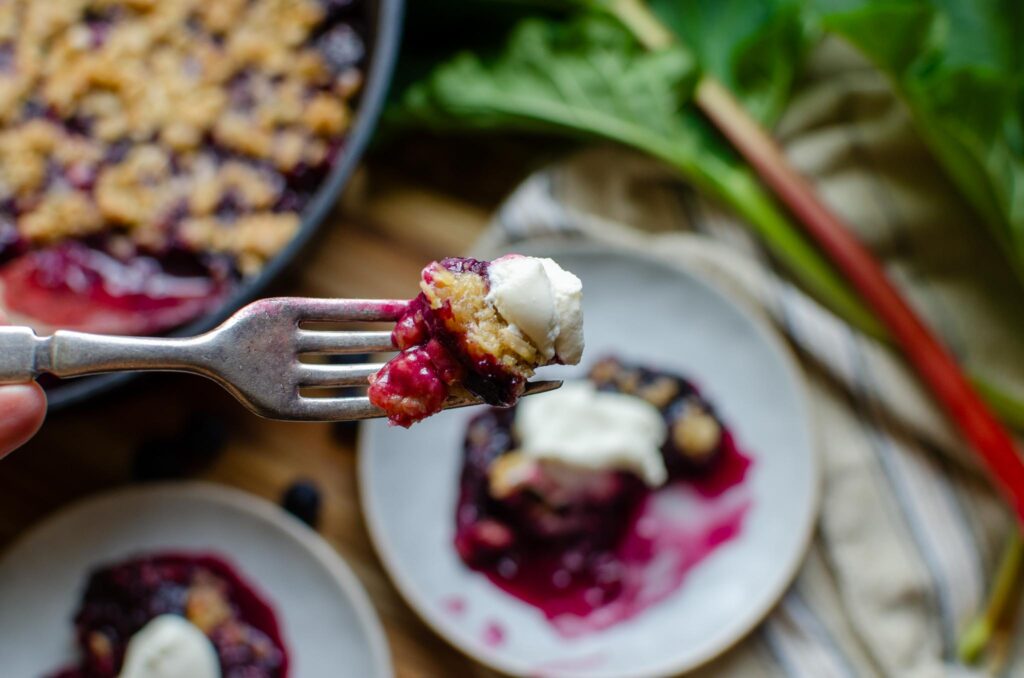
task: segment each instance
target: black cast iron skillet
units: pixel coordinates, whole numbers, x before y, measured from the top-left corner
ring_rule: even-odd
[[[243,282],[217,311],[202,317],[172,332],[171,336],[190,336],[206,332],[222,322],[239,308],[255,299],[299,257],[336,201],[358,162],[373,132],[387,93],[399,45],[404,0],[361,0],[365,5],[367,30],[365,36],[369,55],[365,87],[358,103],[356,121],[346,138],[341,158],[306,208],[299,231],[290,243],[268,263],[257,276]],[[62,381],[47,389],[49,408],[51,412],[88,399],[121,385],[135,377],[129,372]]]

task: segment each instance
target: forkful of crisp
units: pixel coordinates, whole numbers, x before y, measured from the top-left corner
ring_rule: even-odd
[[[47,373],[63,378],[118,371],[180,371],[203,375],[219,383],[254,413],[268,418],[301,421],[336,421],[387,417],[392,423],[406,427],[441,410],[482,403],[511,406],[519,397],[557,389],[561,381],[527,381],[543,365],[579,363],[583,348],[582,286],[578,278],[548,259],[509,255],[491,262],[455,257],[432,263],[423,270],[420,294],[411,301],[280,298],[263,299],[244,307],[220,326],[201,336],[182,338],[126,337],[59,331],[49,336],[38,336],[28,327],[0,327],[0,383],[20,383]],[[399,350],[388,363],[329,364],[302,358],[336,354],[369,354]],[[347,323],[395,322],[393,331],[331,331],[304,327],[312,323]],[[367,386],[367,396],[334,396],[336,389]]]

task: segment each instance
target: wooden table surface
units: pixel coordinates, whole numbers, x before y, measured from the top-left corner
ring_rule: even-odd
[[[188,414],[199,411],[217,414],[227,425],[231,434],[226,451],[195,478],[237,487],[276,502],[287,485],[300,478],[314,478],[325,494],[319,531],[348,562],[366,588],[385,627],[398,677],[493,675],[456,652],[431,632],[402,600],[384,572],[368,537],[359,503],[355,469],[356,427],[269,422],[250,415],[217,386],[202,379],[175,375],[154,375],[93,403],[51,416],[36,439],[0,464],[0,550],[37,521],[78,498],[131,483],[131,456],[142,440],[178,431]],[[463,151],[461,163],[435,156],[446,147],[428,144],[403,153],[402,168],[379,156],[358,173],[302,268],[272,292],[318,296],[407,298],[415,292],[420,268],[429,260],[466,250],[485,227],[491,210],[525,170],[520,163],[503,164],[501,170],[489,171],[487,154],[471,148]]]

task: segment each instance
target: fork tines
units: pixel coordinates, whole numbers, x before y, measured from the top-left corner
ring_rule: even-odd
[[[300,329],[297,334],[296,341],[296,347],[299,353],[340,354],[352,354],[382,352],[395,350],[392,340],[391,331],[325,331]]]
[[[371,322],[375,321],[392,322],[397,321],[408,307],[408,302],[401,300],[355,299],[281,297],[273,299],[263,300],[279,306],[283,306],[294,312],[300,321],[349,322]]]
[[[393,300],[279,298],[270,301],[264,312],[274,313],[285,307],[297,323],[316,322],[393,322],[398,320],[407,308],[409,302]],[[304,329],[300,327],[296,332],[294,347],[297,354],[370,354],[396,350],[390,331],[339,331]],[[322,364],[301,362],[298,367],[296,382],[299,388],[337,388],[367,386],[368,379],[383,367],[383,363],[339,364]],[[299,396],[300,411],[294,414],[302,419],[327,421],[365,419],[386,416],[383,411],[370,403],[367,397],[317,397]],[[531,395],[553,390],[561,386],[562,381],[538,381],[527,384],[524,395]],[[448,398],[444,410],[484,403],[481,398],[470,396]]]
[[[300,367],[298,382],[301,387],[315,388],[320,387],[344,387],[367,386],[369,377],[375,374],[383,367],[384,363],[355,364],[349,365],[315,364],[303,363]]]

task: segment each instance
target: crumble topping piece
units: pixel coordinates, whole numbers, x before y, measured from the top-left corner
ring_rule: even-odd
[[[558,363],[577,364],[583,349],[582,286],[580,280],[551,260],[509,254],[492,262],[454,257],[431,263],[422,272],[419,295],[409,303],[392,334],[393,343],[401,352],[370,378],[369,400],[386,412],[391,423],[406,427],[443,409],[446,397],[473,394],[492,405],[512,406],[523,392],[527,381],[538,367]]]
[[[451,271],[441,266],[434,266],[419,286],[433,311],[447,310],[440,317],[447,330],[462,337],[466,349],[473,360],[489,358],[495,361],[504,369],[524,379],[532,377],[539,358],[536,347],[525,338],[520,331],[500,316],[493,304],[487,303],[486,297],[489,290],[486,277],[471,271]]]

